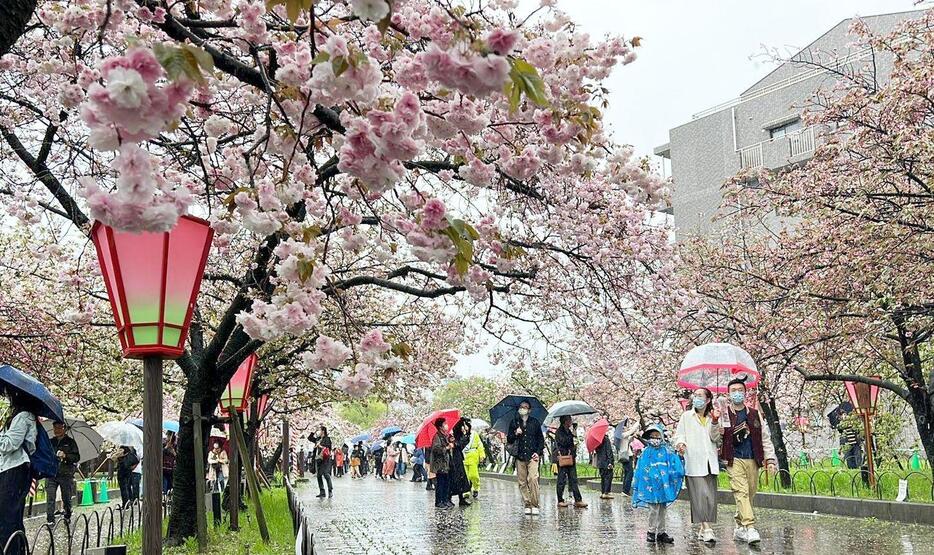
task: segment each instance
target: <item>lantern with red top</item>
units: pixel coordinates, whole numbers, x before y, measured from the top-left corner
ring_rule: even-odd
[[[144,409],[143,490],[159,492],[162,482],[162,360],[179,358],[183,353],[194,307],[200,287],[214,231],[206,220],[183,215],[170,231],[133,233],[119,230],[95,221],[90,234],[95,246],[104,283],[107,291],[124,357],[143,359],[143,405]],[[161,529],[162,515],[161,497],[149,495],[144,497],[142,510],[143,554],[162,553]]]
[[[254,399],[255,403],[251,403],[248,407],[246,413],[247,419],[252,421],[255,415],[255,421],[261,421],[265,416],[268,408],[269,396],[265,394],[260,395]],[[253,411],[255,407],[255,414]]]
[[[122,232],[97,222],[92,227],[91,236],[96,248],[103,277],[111,304],[124,358],[157,357],[175,359],[182,355],[187,334],[214,232],[206,220],[183,215],[172,230],[160,233],[152,232],[136,233]]]
[[[219,405],[221,413],[226,416],[231,416],[231,412],[235,412],[241,414],[246,410],[249,403],[253,373],[258,360],[257,354],[252,353],[242,362],[233,376],[222,394]]]
[[[856,413],[861,415],[865,432],[867,461],[870,486],[874,488],[876,484],[873,451],[872,424],[871,418],[875,414],[878,400],[879,388],[878,384],[850,381],[844,381],[847,393]],[[878,376],[872,376],[871,379],[878,381],[882,379]]]

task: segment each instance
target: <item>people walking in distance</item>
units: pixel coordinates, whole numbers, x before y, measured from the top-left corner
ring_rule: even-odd
[[[604,436],[603,440],[594,452],[593,457],[593,464],[599,470],[601,486],[601,499],[613,499],[612,490],[612,482],[614,467],[614,455],[611,437],[609,432]]]
[[[631,489],[633,477],[634,461],[635,457],[631,442],[639,430],[639,421],[636,419],[625,418],[619,425],[623,431],[618,440],[615,440],[615,445],[622,472],[622,492],[626,495],[631,495]]]
[[[229,458],[219,442],[214,442],[212,450],[208,453],[208,463],[214,476],[214,491],[223,491],[226,485],[226,478],[228,471]]]
[[[457,496],[459,506],[470,506],[469,496],[472,486],[467,474],[464,452],[470,441],[472,426],[469,418],[463,417],[455,424],[452,435],[453,447],[451,454],[449,477],[449,493],[452,497]]]
[[[539,466],[545,446],[540,422],[530,415],[530,402],[522,401],[515,417],[510,424],[507,435],[507,449],[511,451],[510,455],[514,457],[518,481],[518,486],[524,502],[524,512],[528,515],[538,515],[540,510],[539,483]]]
[[[25,532],[23,517],[25,502],[31,484],[30,457],[37,449],[37,418],[30,398],[13,390],[6,392],[10,408],[9,413],[0,432],[0,502],[3,506],[0,510],[0,547],[7,546],[6,555],[25,555],[27,551],[27,541],[21,534],[11,541],[11,537],[18,532]]]
[[[667,533],[666,519],[667,507],[676,500],[681,489],[684,473],[683,465],[681,459],[665,440],[663,427],[657,423],[648,427],[643,437],[646,445],[638,461],[634,476],[632,499],[634,508],[648,508],[650,512],[649,517],[649,526],[646,539],[648,543],[672,544],[675,540]]]
[[[763,426],[758,410],[745,405],[747,391],[744,379],[734,379],[729,384],[729,410],[720,417],[723,437],[720,458],[726,461],[730,485],[736,505],[734,539],[752,544],[758,543],[761,538],[754,526],[756,521],[753,506],[754,499],[758,484],[759,469],[765,466],[770,473],[776,471],[774,450],[767,427]]]
[[[486,458],[486,451],[485,446],[479,433],[471,431],[469,443],[464,451],[464,463],[468,480],[470,481],[472,494],[473,498],[478,498],[480,487],[480,478],[479,469],[480,465]]]
[[[717,489],[719,465],[717,444],[720,442],[722,429],[719,423],[720,412],[714,407],[712,393],[707,389],[702,387],[695,390],[691,398],[692,405],[681,416],[678,422],[673,442],[676,449],[684,458],[686,481],[690,502],[692,523],[700,526],[696,537],[706,543],[714,543],[716,538],[712,525],[717,522]]]

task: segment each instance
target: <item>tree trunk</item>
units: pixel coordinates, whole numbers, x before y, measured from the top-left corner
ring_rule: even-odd
[[[166,542],[170,545],[181,545],[187,538],[196,535],[195,494],[194,438],[192,416],[192,403],[199,400],[202,407],[216,407],[219,401],[219,395],[214,394],[202,381],[204,374],[200,371],[190,377],[183,400],[179,417],[180,427],[178,439],[176,466],[173,477],[172,511],[169,520]],[[210,434],[210,423],[202,422],[202,445],[205,461],[208,453],[207,445]]]
[[[264,461],[263,466],[263,471],[269,476],[274,475],[276,470],[279,466],[279,462],[282,454],[282,446],[281,441],[277,446],[273,454],[269,459]]]
[[[0,2],[0,56],[7,54],[15,43],[22,35],[25,31],[27,25],[32,16],[37,4],[37,0],[4,0]]]
[[[769,428],[770,436],[774,447],[777,460],[778,468],[785,471],[779,473],[782,486],[786,488],[791,487],[791,478],[787,450],[783,434],[780,425],[778,411],[773,397],[769,395],[765,403],[760,403],[764,417]]]

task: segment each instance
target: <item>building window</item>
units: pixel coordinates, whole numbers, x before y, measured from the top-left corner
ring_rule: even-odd
[[[802,123],[800,119],[795,120],[773,128],[769,129],[770,137],[772,139],[778,139],[784,137],[801,129],[802,127]]]

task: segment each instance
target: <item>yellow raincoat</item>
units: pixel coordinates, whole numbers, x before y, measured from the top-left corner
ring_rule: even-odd
[[[464,462],[465,470],[473,492],[478,492],[480,485],[479,464],[486,458],[486,454],[484,446],[478,434],[475,432],[471,434],[471,439],[468,445],[464,450]]]

